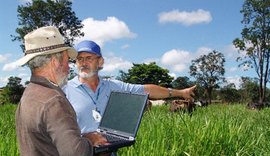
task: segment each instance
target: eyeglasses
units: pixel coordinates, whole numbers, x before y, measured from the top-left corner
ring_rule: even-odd
[[[88,56],[86,57],[78,57],[77,56],[76,61],[80,62],[80,63],[84,61],[87,62],[92,62],[96,59],[100,57],[96,57]]]

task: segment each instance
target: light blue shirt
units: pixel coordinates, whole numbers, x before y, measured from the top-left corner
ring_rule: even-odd
[[[77,117],[77,121],[81,130],[81,133],[84,133],[96,131],[99,125],[99,123],[93,116],[93,110],[99,112],[101,116],[103,115],[111,90],[124,91],[138,93],[144,93],[144,86],[142,85],[138,85],[126,83],[122,82],[123,81],[105,79],[99,78],[100,81],[96,90],[96,92],[92,91],[87,85],[80,82],[77,76],[71,80],[63,87],[63,91],[65,92],[66,96],[69,100],[73,107],[76,113]]]

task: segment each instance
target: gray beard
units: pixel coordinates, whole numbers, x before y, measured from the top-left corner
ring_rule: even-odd
[[[68,81],[68,77],[66,76],[64,79],[59,82],[58,81],[58,86],[61,88],[66,85]]]
[[[89,78],[93,76],[99,72],[95,71],[92,71],[89,73],[85,73],[79,72],[79,76],[82,78],[87,79],[85,78]]]

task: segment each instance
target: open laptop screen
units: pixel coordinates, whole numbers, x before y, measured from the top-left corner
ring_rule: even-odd
[[[136,135],[136,131],[139,125],[140,121],[140,116],[143,112],[148,96],[147,94],[138,94],[123,92],[118,92],[113,91],[111,94],[101,121],[100,126],[100,127],[113,130],[116,131],[120,131],[131,135],[134,136]]]

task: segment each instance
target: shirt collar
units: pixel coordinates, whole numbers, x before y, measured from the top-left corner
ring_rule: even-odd
[[[71,80],[70,81],[70,82],[73,86],[78,87],[83,84],[83,82],[82,84],[79,80],[79,78],[80,77],[76,76]]]
[[[58,90],[58,92],[59,92],[64,95],[65,95],[64,93],[59,86],[52,84],[49,80],[44,77],[32,75],[30,79],[30,82],[33,83],[44,86],[45,87]]]
[[[79,81],[79,77],[77,76],[76,76],[69,82],[72,82],[72,84],[74,87],[78,87],[82,85],[83,85],[83,83]],[[98,86],[103,84],[106,82],[102,79],[103,78],[99,76],[99,85]]]

